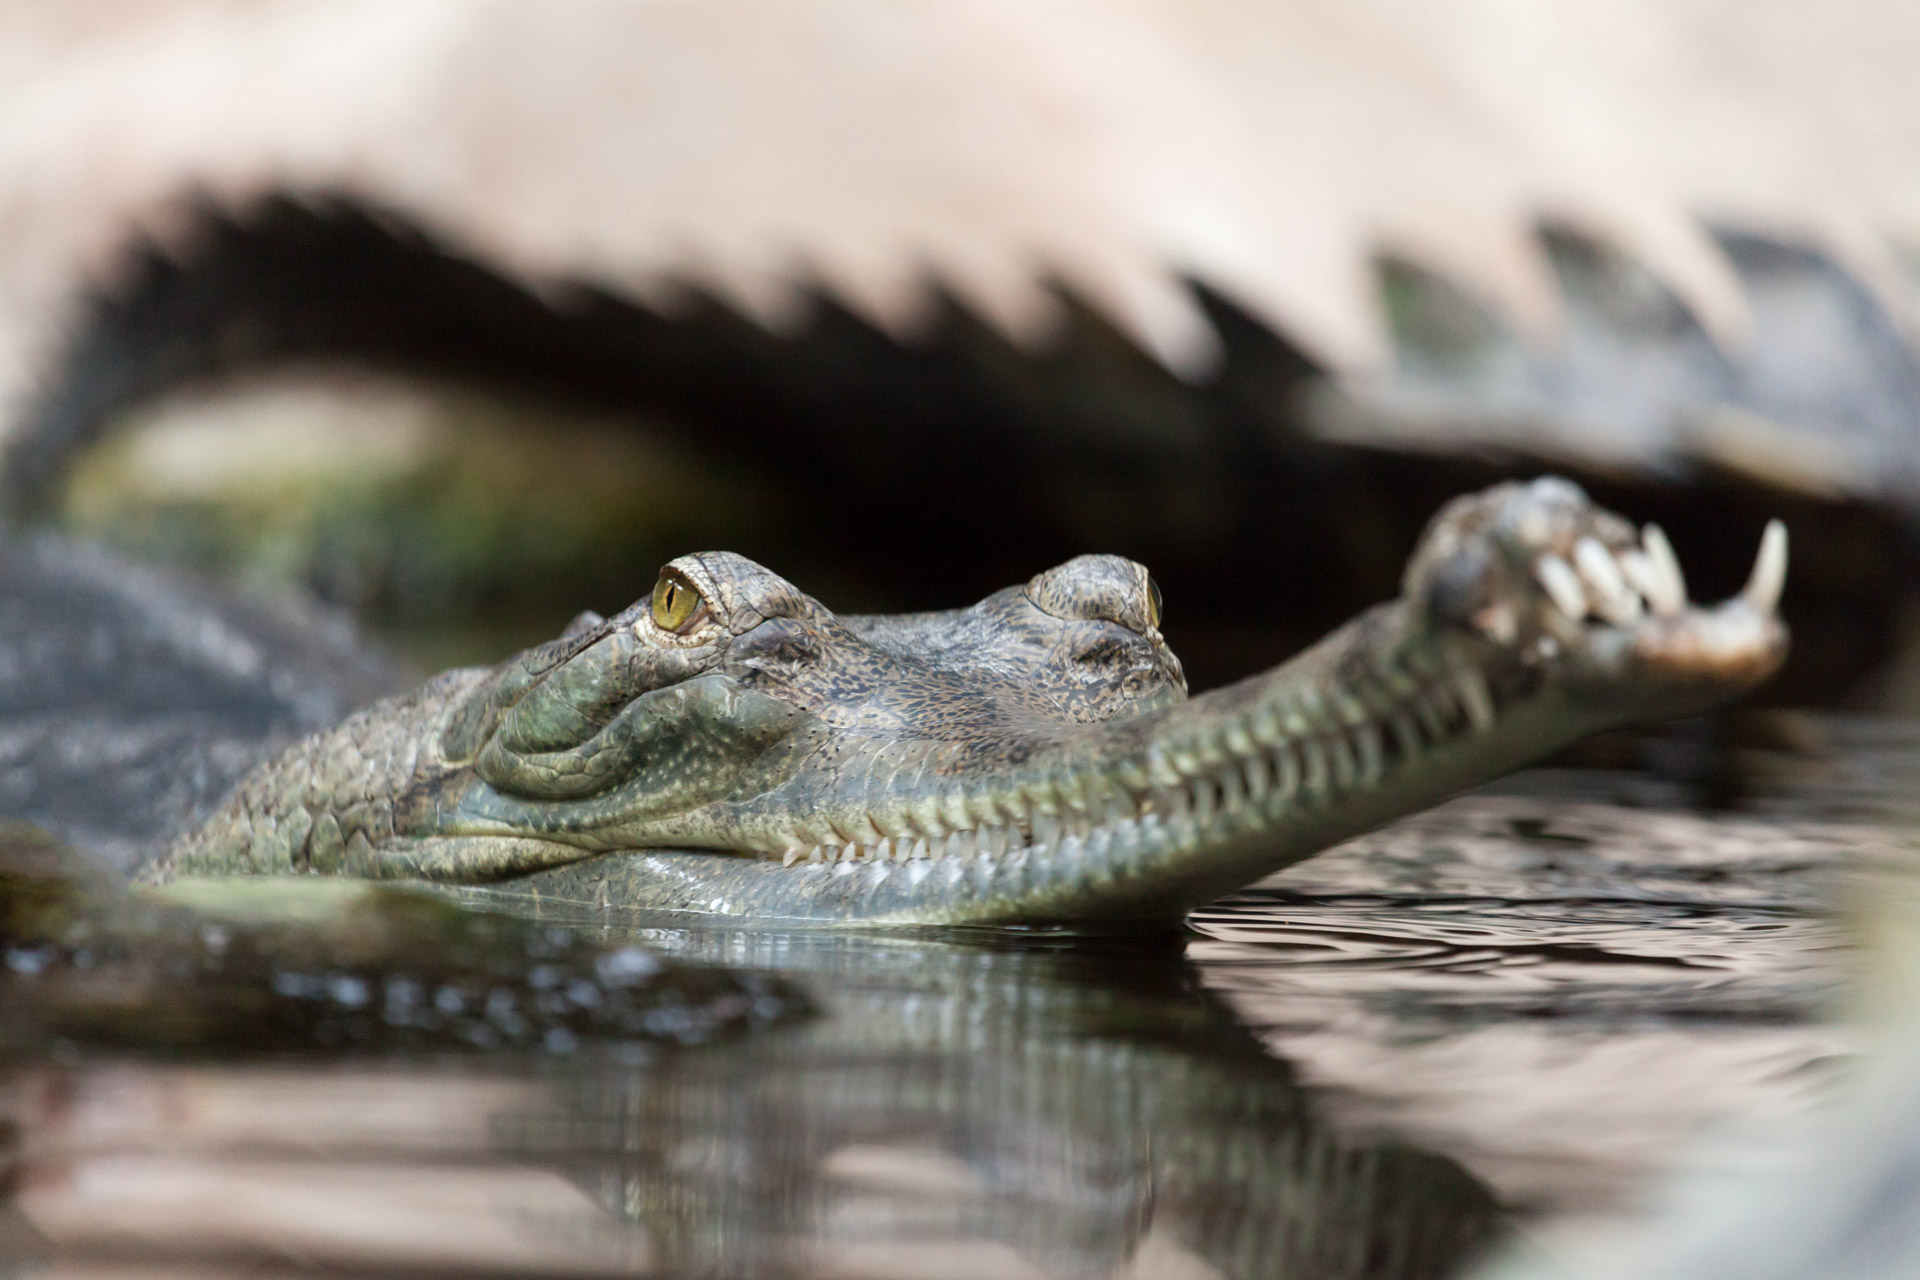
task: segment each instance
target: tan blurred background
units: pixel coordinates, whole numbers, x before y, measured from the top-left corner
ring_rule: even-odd
[[[1777,696],[1876,707],[1912,701],[1900,656],[1917,622],[1909,531],[1920,504],[1920,367],[1914,362],[1920,13],[1895,1],[1124,3],[580,0],[568,4],[159,0],[0,3],[0,372],[10,512],[258,583],[297,584],[356,610],[427,664],[500,651],[588,605],[610,609],[644,591],[659,560],[696,546],[728,545],[770,563],[839,608],[954,604],[1090,548],[1146,559],[1168,585],[1174,638],[1200,685],[1252,669],[1385,593],[1423,519],[1447,493],[1502,475],[1566,469],[1636,516],[1664,520],[1708,593],[1733,585],[1761,520],[1785,512],[1794,526],[1796,659]]]

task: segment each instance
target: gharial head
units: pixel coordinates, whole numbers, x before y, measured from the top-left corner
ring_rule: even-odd
[[[774,573],[733,552],[685,555],[663,567],[651,597],[610,619],[582,614],[560,638],[512,660],[459,710],[443,744],[449,759],[471,759],[480,776],[557,795],[576,793],[593,771],[583,764],[642,727],[614,722],[647,716],[646,699],[709,677],[735,695],[756,693],[783,705],[758,709],[778,721],[800,712],[844,731],[991,745],[1046,725],[1091,723],[1177,701],[1187,693],[1180,666],[1159,632],[1160,592],[1141,565],[1115,556],[1083,556],[964,609],[930,614],[839,617]],[[730,721],[738,729],[761,724],[743,702]]]
[[[1085,556],[952,613],[841,618],[773,573],[737,555],[709,552],[672,561],[649,599],[608,620],[586,614],[560,638],[503,663],[458,700],[373,853],[386,873],[477,880],[589,864],[631,904],[770,916],[942,921],[1165,918],[1350,834],[1500,773],[1602,726],[1697,710],[1752,685],[1779,665],[1786,637],[1775,611],[1785,570],[1784,531],[1770,528],[1748,589],[1719,608],[1693,608],[1665,539],[1594,507],[1574,485],[1550,479],[1462,498],[1437,515],[1409,566],[1402,594],[1281,668],[1191,700],[1160,631],[1160,595],[1142,566],[1114,556]]]
[[[791,854],[880,843],[885,834],[853,824],[826,805],[810,820],[799,797],[786,796],[763,822],[751,802],[812,766],[815,778],[845,780],[861,764],[861,746],[982,769],[1017,762],[1070,729],[1175,704],[1187,696],[1182,668],[1159,631],[1161,595],[1143,566],[1117,556],[1084,555],[963,609],[925,614],[840,617],[766,568],[731,552],[683,555],[663,568],[651,597],[611,618],[582,614],[561,637],[504,663],[455,710],[440,741],[441,756],[459,770],[414,794],[411,829],[424,834],[537,834],[596,848],[690,846]]]

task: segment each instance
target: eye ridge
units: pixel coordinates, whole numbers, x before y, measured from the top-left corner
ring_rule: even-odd
[[[681,632],[705,614],[705,601],[696,586],[679,572],[670,569],[663,571],[654,588],[651,607],[653,621],[665,631]]]

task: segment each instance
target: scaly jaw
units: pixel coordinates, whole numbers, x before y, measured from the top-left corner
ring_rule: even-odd
[[[1403,775],[1470,748],[1549,696],[1563,717],[1592,702],[1594,724],[1693,712],[1765,678],[1782,656],[1785,634],[1775,613],[1786,576],[1786,532],[1777,521],[1767,527],[1747,586],[1717,608],[1692,607],[1677,559],[1657,525],[1638,531],[1608,516],[1595,533],[1541,527],[1507,530],[1494,591],[1458,626],[1363,673],[1277,703],[1246,696],[1244,685],[1194,699],[1167,718],[1171,738],[1138,760],[1010,778],[958,782],[880,810],[841,811],[739,852],[777,862],[799,874],[880,874],[899,869],[915,885],[932,875],[987,880],[1001,871],[1136,862],[1168,850],[1188,850],[1249,837],[1275,824],[1393,791]],[[1191,734],[1179,733],[1180,719],[1195,721]]]

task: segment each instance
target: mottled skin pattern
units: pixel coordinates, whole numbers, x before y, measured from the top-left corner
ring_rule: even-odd
[[[1663,539],[1593,507],[1574,485],[1548,479],[1458,499],[1435,518],[1406,572],[1402,598],[1371,610],[1280,668],[1193,699],[1158,629],[1158,596],[1142,566],[1113,556],[1084,556],[961,611],[842,619],[764,568],[728,552],[686,556],[668,566],[654,598],[607,620],[585,614],[561,637],[491,668],[453,671],[305,741],[251,774],[208,824],[178,840],[154,873],[321,872],[472,883],[519,877],[541,894],[649,908],[825,922],[1170,924],[1194,906],[1360,831],[1502,773],[1600,727],[1697,711],[1747,688],[1778,667],[1786,636],[1774,612],[1784,571],[1784,535],[1770,531],[1747,591],[1714,610],[1692,608]]]

